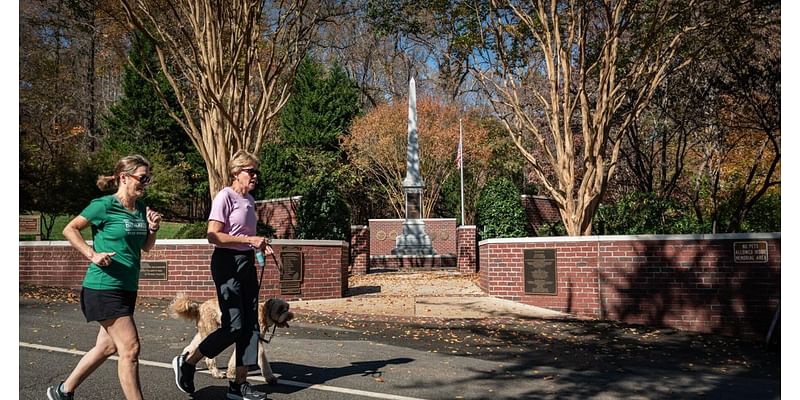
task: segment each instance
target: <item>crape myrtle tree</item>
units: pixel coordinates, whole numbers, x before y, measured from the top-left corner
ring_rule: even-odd
[[[290,86],[297,67],[306,53],[318,25],[324,21],[323,13],[335,12],[337,2],[324,0],[270,1],[217,0],[122,0],[127,21],[153,41],[161,69],[174,92],[184,119],[174,111],[169,112],[188,135],[205,162],[209,180],[209,190],[212,197],[230,181],[228,162],[231,155],[242,148],[257,154],[271,130],[274,118],[289,98]]]
[[[153,163],[153,183],[144,195],[146,201],[169,217],[203,218],[207,210],[208,187],[202,160],[180,126],[170,115],[162,103],[159,92],[164,95],[171,110],[177,114],[181,113],[175,100],[174,93],[160,70],[152,41],[137,32],[133,33],[128,54],[130,61],[124,68],[122,87],[123,94],[111,107],[103,119],[104,135],[101,152],[106,153],[105,158],[111,162],[129,154],[142,154]],[[155,82],[160,86],[156,89],[150,83]],[[146,80],[141,74],[146,74]]]
[[[684,53],[690,52],[693,58],[689,65],[666,78],[648,106],[625,131],[625,142],[621,150],[622,167],[615,176],[616,186],[606,199],[609,207],[620,211],[619,221],[631,220],[629,210],[618,207],[632,198],[636,204],[630,204],[643,212],[650,212],[653,221],[663,218],[665,214],[659,205],[680,203],[680,207],[693,214],[695,221],[675,228],[675,233],[694,224],[697,232],[739,232],[770,226],[769,231],[780,230],[779,224],[762,223],[776,218],[760,218],[764,213],[752,214],[749,210],[769,208],[764,203],[779,201],[780,169],[780,6],[778,1],[718,3],[704,11],[715,15],[708,27],[687,41]],[[652,212],[641,207],[646,203],[653,203]]]
[[[520,153],[529,163],[541,185],[557,204],[568,235],[591,235],[592,219],[614,173],[619,159],[622,134],[648,103],[657,87],[669,73],[684,66],[688,61],[675,62],[685,36],[705,25],[696,1],[662,1],[644,2],[623,0],[598,2],[540,0],[532,2],[494,0],[480,4],[489,10],[480,14],[481,37],[473,70],[490,96],[495,110]]]

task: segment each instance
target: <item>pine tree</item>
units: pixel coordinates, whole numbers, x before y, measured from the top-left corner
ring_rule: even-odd
[[[334,65],[328,74],[322,66],[307,58],[299,67],[294,86],[294,95],[290,98],[280,116],[280,137],[287,143],[318,150],[338,153],[340,149],[339,140],[340,136],[346,133],[351,121],[360,111],[357,88],[339,65]]]
[[[126,65],[123,77],[123,96],[112,105],[103,120],[106,135],[102,144],[108,162],[113,162],[121,156],[131,154],[140,154],[146,157],[153,163],[154,183],[146,192],[145,199],[151,206],[157,207],[168,216],[186,218],[204,218],[209,203],[208,178],[203,159],[178,123],[172,118],[151,81],[156,82],[158,90],[165,94],[170,109],[181,115],[174,93],[160,68],[152,42],[140,33],[133,33],[129,55],[130,65]],[[147,71],[148,80],[141,76],[137,71]]]
[[[348,133],[351,122],[361,111],[356,85],[339,65],[335,65],[328,71],[320,64],[306,58],[299,67],[293,87],[293,93],[280,114],[278,141],[265,144],[261,157],[262,164],[261,169],[264,185],[255,192],[256,198],[269,198],[286,197],[300,194],[306,184],[319,174],[329,174],[331,170],[339,168],[345,161],[340,145],[340,139]]]
[[[174,93],[159,69],[153,44],[139,33],[134,33],[129,54],[131,65],[125,65],[123,80],[123,96],[110,107],[110,112],[104,120],[107,133],[105,145],[119,148],[132,147],[142,152],[158,149],[164,152],[173,163],[177,161],[175,156],[195,151],[182,129],[168,113],[161,101],[153,85],[137,73],[135,69],[151,72],[150,77],[158,83],[159,89],[167,95],[172,109],[179,111]]]

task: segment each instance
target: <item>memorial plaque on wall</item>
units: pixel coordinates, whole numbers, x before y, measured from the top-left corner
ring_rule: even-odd
[[[421,194],[419,193],[411,192],[406,194],[407,202],[407,219],[417,219],[421,218]]]
[[[19,235],[37,235],[37,236],[41,234],[40,224],[41,216],[37,214],[38,215],[19,215]]]
[[[303,257],[300,247],[291,247],[287,246],[282,248],[280,253],[282,268],[280,278],[281,283],[286,282],[301,282],[303,277]]]
[[[557,295],[557,279],[556,258],[555,249],[529,249],[524,251],[524,292],[527,294],[536,294]]]
[[[766,241],[747,241],[745,242],[733,242],[734,263],[768,263],[768,246]]]
[[[281,295],[290,295],[301,294],[300,286],[301,288],[301,282],[288,282],[282,281],[280,287],[280,291]]]
[[[144,261],[144,260],[140,262],[140,280],[167,280],[168,273],[167,268],[167,261]]]

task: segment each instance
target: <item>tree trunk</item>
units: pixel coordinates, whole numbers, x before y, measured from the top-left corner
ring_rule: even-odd
[[[209,190],[212,197],[231,181],[228,169],[230,158],[237,150],[244,150],[258,154],[275,117],[288,100],[290,86],[298,65],[304,56],[323,17],[321,12],[337,12],[333,4],[322,4],[310,8],[308,1],[272,2],[233,0],[167,0],[169,13],[164,14],[161,0],[123,0],[122,4],[129,23],[151,39],[154,43],[162,71],[173,90],[183,115],[179,115],[169,106],[165,94],[158,92],[167,110],[188,135],[206,163],[209,179]],[[143,78],[158,86],[148,75],[137,70]],[[175,19],[182,21],[180,29],[176,29]]]
[[[591,235],[592,220],[615,170],[622,142],[621,132],[625,132],[649,102],[673,61],[682,36],[692,28],[675,29],[670,26],[674,19],[691,10],[691,4],[680,5],[662,1],[656,6],[625,1],[597,3],[545,1],[541,0],[530,6],[521,6],[512,1],[494,0],[491,4],[494,12],[483,22],[489,27],[484,34],[492,37],[478,65],[489,70],[476,69],[477,77],[490,89],[493,106],[519,151],[530,164],[537,178],[557,204],[568,236]],[[636,45],[641,53],[632,59],[621,60],[631,40],[641,40]],[[630,32],[632,19],[641,25],[636,27],[647,34],[648,38],[640,38]],[[624,70],[619,67],[624,61],[628,63]],[[588,56],[597,49],[599,53]]]

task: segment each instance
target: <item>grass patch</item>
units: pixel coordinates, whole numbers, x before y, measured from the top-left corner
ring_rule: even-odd
[[[51,234],[49,239],[45,238],[45,233],[42,227],[42,240],[62,241],[66,240],[62,234],[64,227],[75,217],[68,215],[62,215],[57,217],[56,217]],[[158,234],[158,239],[172,239],[176,238],[176,233],[184,226],[188,223],[162,221]],[[91,240],[92,238],[91,228],[87,228],[80,232],[85,240]],[[35,240],[34,235],[19,235],[19,241],[31,241]]]

